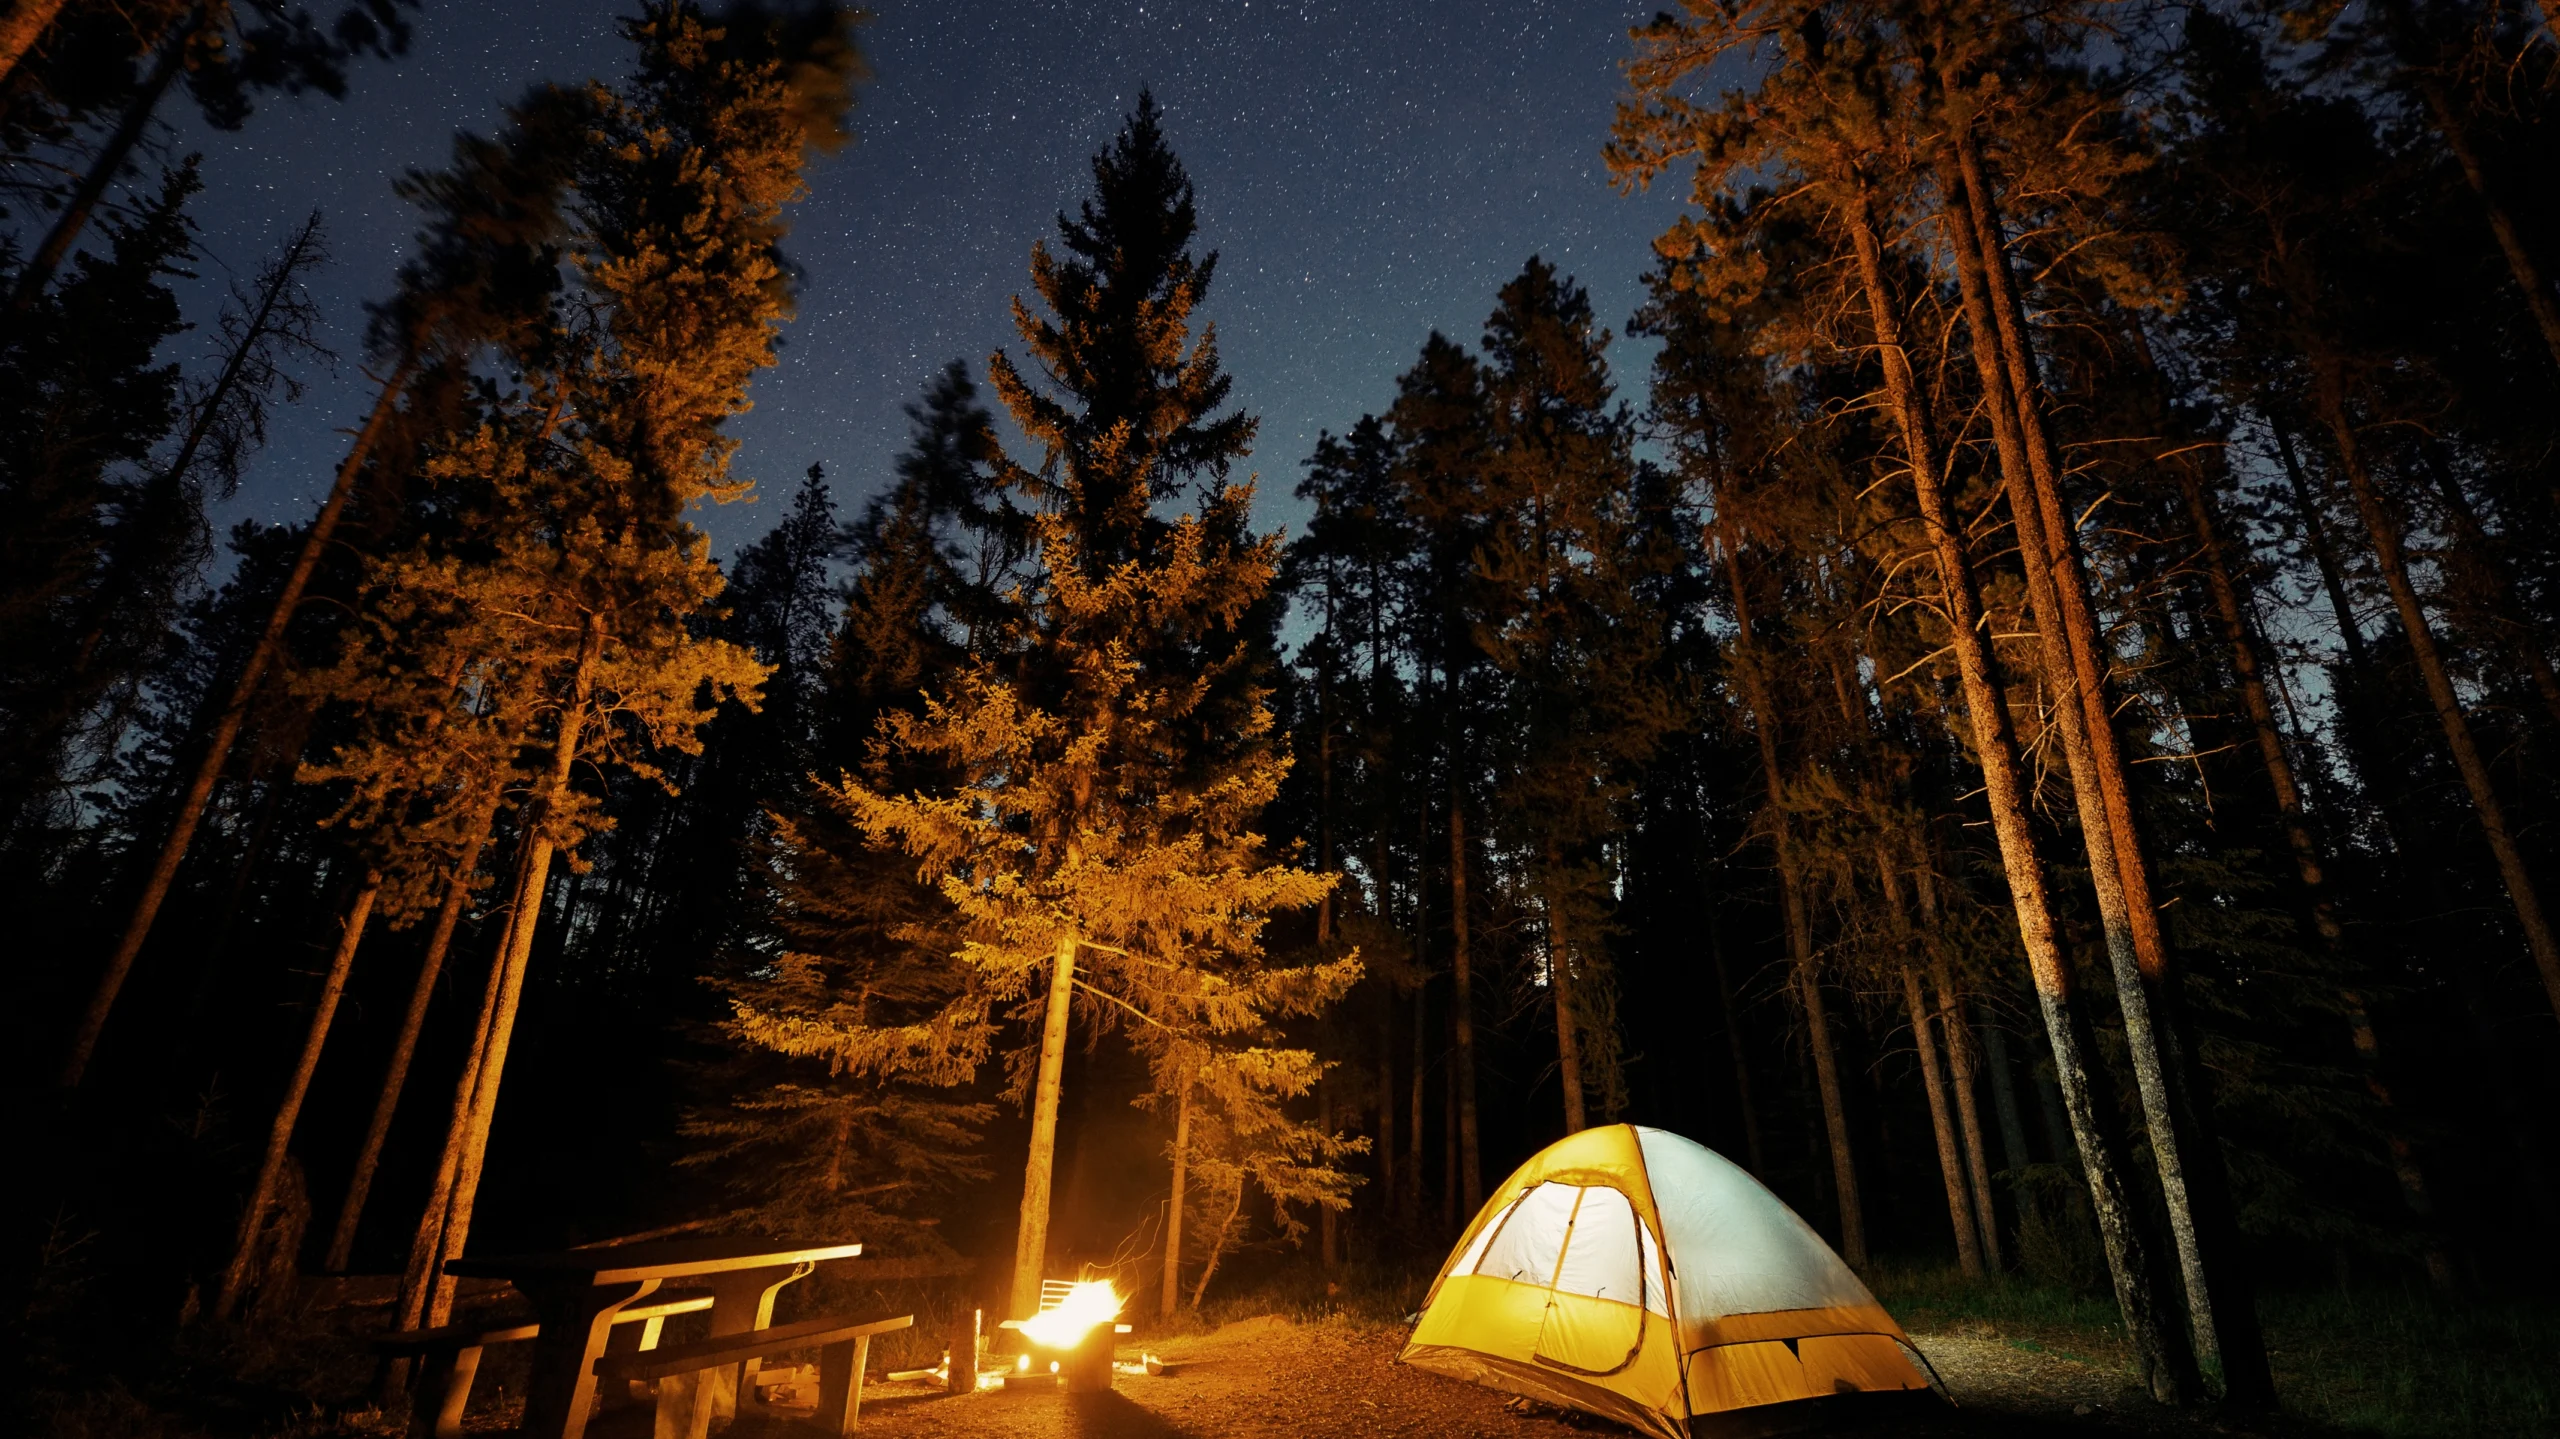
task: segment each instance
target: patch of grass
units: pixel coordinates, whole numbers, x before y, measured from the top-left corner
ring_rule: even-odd
[[[2291,1413],[2325,1428],[2350,1434],[2416,1439],[2420,1436],[2533,1436],[2560,1433],[2560,1304],[2544,1301],[2438,1301],[2429,1296],[2370,1291],[2360,1294],[2281,1292],[2261,1296],[2261,1312],[2282,1405]],[[2130,1357],[2111,1298],[2043,1286],[2013,1275],[1970,1281],[1951,1268],[1884,1263],[1866,1276],[1878,1297],[1909,1329],[1995,1336],[2024,1351],[2052,1353],[2101,1367],[2124,1367]]]
[[[1990,1332],[2029,1352],[2049,1353],[2101,1368],[2124,1368],[2131,1359],[2112,1300],[2005,1274],[1971,1281],[1952,1268],[1882,1261],[1865,1276],[1879,1299],[1908,1329],[1965,1333]]]
[[[2519,1436],[2560,1434],[2560,1306],[2548,1301],[2486,1301],[2447,1303],[2425,1296],[2368,1293],[2267,1295],[2261,1306],[2281,1398],[2288,1408],[2352,1432],[2388,1436]]]

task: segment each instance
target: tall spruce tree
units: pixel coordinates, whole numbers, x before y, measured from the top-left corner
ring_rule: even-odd
[[[1036,244],[1031,271],[1046,314],[1016,302],[1016,324],[1041,373],[1036,383],[1001,352],[988,367],[997,392],[1044,455],[1037,466],[1000,458],[999,481],[1042,506],[1032,528],[1018,658],[980,656],[918,716],[891,716],[888,749],[951,775],[950,796],[884,790],[849,775],[837,793],[874,842],[910,855],[956,911],[969,987],[938,1022],[955,1033],[991,1013],[1033,1023],[1038,1041],[1011,1054],[1013,1093],[1030,1101],[1032,1124],[1009,1304],[1021,1316],[1035,1310],[1046,1261],[1051,1176],[1064,1050],[1079,994],[1090,1024],[1142,1018],[1178,1035],[1186,1011],[1230,1034],[1251,1028],[1263,998],[1261,932],[1270,912],[1317,902],[1327,881],[1271,859],[1253,827],[1284,772],[1263,698],[1267,640],[1259,629],[1278,544],[1249,535],[1250,490],[1225,481],[1254,432],[1249,416],[1216,413],[1229,395],[1210,328],[1190,332],[1215,264],[1190,252],[1196,222],[1189,182],[1165,141],[1153,99],[1143,94],[1114,143],[1093,159],[1095,195],[1059,226],[1063,256]],[[1167,521],[1153,507],[1189,488],[1192,511]],[[1355,960],[1313,971],[1309,983],[1338,988]]]

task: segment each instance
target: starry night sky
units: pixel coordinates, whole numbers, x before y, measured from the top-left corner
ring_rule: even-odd
[[[1142,85],[1152,87],[1198,193],[1204,243],[1223,252],[1208,306],[1240,405],[1263,420],[1254,457],[1263,523],[1289,525],[1302,510],[1290,492],[1317,435],[1381,408],[1432,328],[1473,344],[1499,286],[1540,253],[1589,286],[1602,321],[1621,330],[1674,198],[1616,196],[1598,154],[1618,95],[1627,29],[1658,7],[1637,3],[1103,0],[873,0],[863,42],[875,76],[860,92],[854,146],[816,165],[787,250],[806,274],[779,367],[756,380],[738,468],[764,484],[766,500],[702,517],[723,554],[769,527],[806,465],[823,461],[847,513],[883,482],[907,432],[902,410],[939,363],[1014,345],[1007,301],[1026,288],[1028,248],[1087,192],[1089,156],[1109,140]],[[384,294],[414,221],[389,188],[403,170],[442,163],[454,131],[493,129],[500,107],[537,80],[612,76],[623,59],[612,25],[631,0],[426,0],[408,57],[359,69],[348,101],[270,99],[239,134],[181,131],[178,144],[205,152],[208,188],[196,211],[210,260],[201,310],[226,267],[245,276],[310,207],[325,212],[336,258],[316,285],[341,359],[280,422],[242,493],[217,519],[296,520],[309,513],[369,395],[357,367],[364,300]],[[1623,339],[1613,352],[1623,394],[1640,393],[1646,352]]]

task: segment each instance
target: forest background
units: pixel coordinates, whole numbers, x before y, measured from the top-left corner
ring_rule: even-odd
[[[290,1307],[304,1271],[400,1272],[403,1320],[445,1313],[437,1255],[719,1226],[858,1233],[907,1278],[1002,1300],[1030,1271],[1093,1263],[1194,1307],[1225,1266],[1428,1264],[1509,1165],[1563,1132],[1620,1118],[1678,1129],[1746,1163],[1861,1266],[1925,1257],[2106,1296],[2157,1398],[2268,1397],[2258,1295],[2307,1282],[2504,1298],[2549,1278],[2560,949],[2549,915],[2560,213],[2546,184],[2560,38],[2538,8],[1697,4],[1634,33],[1608,172],[1687,199],[1620,323],[1541,257],[1290,468],[1307,521],[1285,537],[1253,525],[1254,396],[1233,390],[1179,131],[1142,95],[1036,251],[1005,349],[917,375],[909,450],[849,514],[815,465],[771,530],[716,564],[697,517],[746,489],[727,432],[792,318],[788,228],[811,157],[844,143],[864,69],[850,16],[826,7],[647,8],[617,80],[540,88],[403,187],[421,231],[368,316],[364,399],[313,519],[214,539],[207,522],[316,358],[315,227],[241,284],[204,370],[174,362],[195,169],[150,140],[165,106],[237,126],[271,93],[357,84],[430,18],[385,2],[318,19],[282,4],[67,5],[8,45],[11,273],[0,473],[0,796],[16,937],[12,1088],[38,1131],[9,1229],[12,1351],[41,1370],[142,1313],[180,1334]],[[1613,370],[1613,328],[1648,342],[1641,374]]]

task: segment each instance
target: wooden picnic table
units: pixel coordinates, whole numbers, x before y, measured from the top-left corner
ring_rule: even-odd
[[[774,1293],[824,1261],[857,1257],[863,1247],[857,1243],[796,1243],[756,1237],[641,1242],[535,1254],[462,1258],[445,1263],[447,1274],[508,1280],[532,1304],[538,1319],[521,1432],[525,1439],[581,1439],[597,1394],[596,1360],[604,1354],[615,1313],[671,1280],[686,1280],[713,1293],[708,1332],[713,1339],[770,1326]],[[713,1402],[723,1414],[734,1410],[736,1389],[726,1385]],[[752,1382],[752,1361],[729,1374],[734,1383]]]

